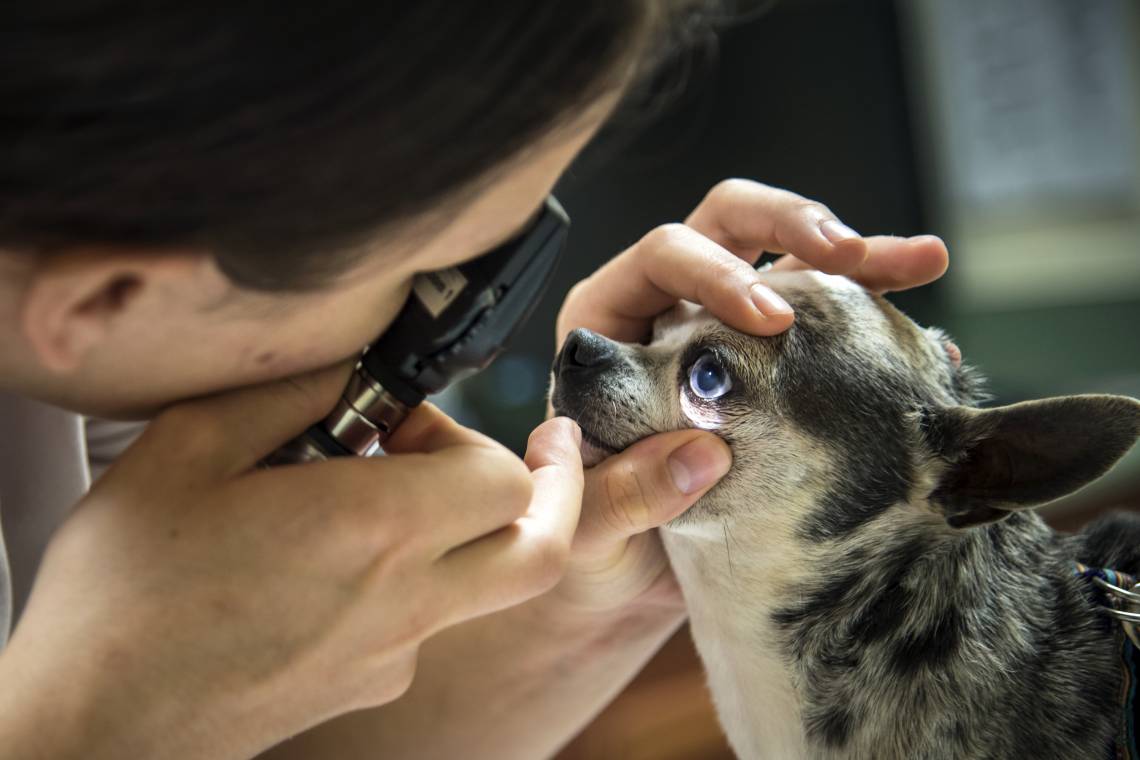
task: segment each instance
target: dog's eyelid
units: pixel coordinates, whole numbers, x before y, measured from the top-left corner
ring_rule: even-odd
[[[730,368],[729,363],[719,345],[712,341],[705,339],[701,339],[690,344],[684,352],[682,359],[683,368],[687,370],[689,368],[703,357],[707,355],[711,356],[719,363],[723,365],[727,368]]]
[[[723,345],[714,343],[708,345],[704,353],[711,354],[716,361],[725,369],[734,375],[738,374],[736,370],[736,356],[734,352],[726,349]]]

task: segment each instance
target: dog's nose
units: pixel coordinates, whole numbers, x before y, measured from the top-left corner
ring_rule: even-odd
[[[583,328],[577,328],[569,334],[558,357],[558,372],[579,371],[598,371],[613,365],[617,357],[617,344],[598,334]]]

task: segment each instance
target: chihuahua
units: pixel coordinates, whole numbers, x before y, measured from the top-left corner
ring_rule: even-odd
[[[1114,395],[1070,396],[983,409],[980,379],[943,332],[919,327],[884,299],[841,277],[806,272],[766,273],[765,280],[796,308],[795,324],[781,336],[755,337],[732,330],[689,303],[659,318],[649,344],[620,344],[583,329],[570,334],[555,362],[552,405],[583,428],[583,454],[589,465],[652,433],[694,427],[716,432],[733,448],[732,471],[692,507],[660,530],[687,604],[693,633],[722,726],[740,758],[858,760],[992,758],[1076,759],[1134,757],[1132,642],[1106,610],[1121,606],[1102,589],[1140,570],[1140,518],[1111,516],[1070,537],[1053,532],[1031,509],[1082,487],[1105,473],[1140,437],[1140,401]]]

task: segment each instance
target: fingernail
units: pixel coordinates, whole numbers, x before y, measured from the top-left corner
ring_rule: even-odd
[[[712,485],[727,473],[731,465],[731,457],[728,453],[725,446],[714,440],[702,437],[688,443],[676,450],[668,457],[667,464],[675,486],[684,494],[692,494]]]
[[[750,289],[750,297],[757,309],[767,316],[772,316],[793,313],[792,307],[778,295],[768,287],[760,283],[754,283]]]
[[[834,244],[844,241],[861,237],[858,233],[838,220],[826,220],[819,225],[821,232],[828,240]]]

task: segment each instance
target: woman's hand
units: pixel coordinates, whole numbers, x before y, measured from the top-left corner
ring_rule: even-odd
[[[777,269],[815,268],[828,273],[846,275],[879,292],[909,288],[936,280],[947,268],[947,249],[938,237],[862,237],[845,227],[827,207],[795,194],[747,180],[733,179],[718,183],[683,223],[658,227],[571,290],[557,323],[558,346],[571,330],[583,326],[618,340],[635,341],[647,337],[654,318],[681,299],[700,303],[733,328],[759,335],[772,335],[789,328],[795,316],[785,302],[761,282],[753,265],[764,251],[787,254],[774,265]],[[661,607],[681,615],[681,600],[656,532],[650,531],[687,509],[730,469],[731,453],[726,444],[710,432],[687,430],[653,436],[587,470],[581,522],[575,537],[569,572],[551,597],[562,609],[603,612],[633,607]]]
[[[255,463],[329,410],[345,382],[345,367],[311,376],[182,404],[161,415],[95,486],[54,538],[41,567],[29,605],[0,663],[0,743],[12,757],[247,757],[333,715],[394,700],[409,686],[420,642],[446,626],[522,602],[551,588],[563,574],[581,499],[580,431],[566,419],[552,420],[535,431],[525,463],[494,442],[453,422],[429,404],[417,409],[391,439],[386,458],[340,460],[259,471]]]

